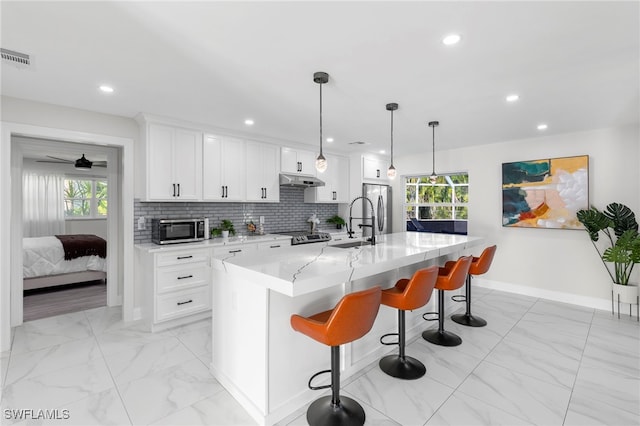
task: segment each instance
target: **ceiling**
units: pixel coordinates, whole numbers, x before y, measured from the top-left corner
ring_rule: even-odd
[[[431,150],[432,133],[426,122],[438,119],[436,150],[447,149],[636,123],[639,119],[640,32],[638,2],[362,2],[213,2],[1,2],[1,47],[31,55],[34,65],[24,69],[2,61],[2,95],[129,117],[144,112],[202,124],[259,138],[265,137],[317,147],[319,139],[319,86],[312,81],[314,71],[328,72],[331,80],[323,86],[323,136],[335,138],[324,149],[344,152],[389,150],[391,116],[384,106],[391,101],[400,104],[394,115],[395,156]],[[445,46],[440,40],[453,31],[463,37],[456,46]],[[104,83],[116,90],[107,96],[97,89]],[[518,102],[506,103],[505,97],[513,92],[520,95]],[[546,122],[549,128],[542,133],[535,126]],[[247,128],[244,119],[252,118],[256,124]],[[356,140],[368,143],[362,146],[348,145]]]

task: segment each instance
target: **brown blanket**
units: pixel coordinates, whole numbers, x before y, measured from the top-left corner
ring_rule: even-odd
[[[85,234],[77,234],[75,235],[55,235],[62,243],[65,255],[64,256],[65,260],[71,260],[78,257],[95,255],[106,259],[106,241],[102,238],[95,235]]]

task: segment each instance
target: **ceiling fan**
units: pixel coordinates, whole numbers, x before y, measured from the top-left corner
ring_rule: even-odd
[[[83,170],[88,170],[92,168],[92,166],[101,167],[107,167],[107,161],[95,161],[93,162],[87,159],[83,153],[82,157],[74,161],[48,155],[45,156],[54,160],[35,160],[38,162],[53,163],[74,164],[76,169]]]

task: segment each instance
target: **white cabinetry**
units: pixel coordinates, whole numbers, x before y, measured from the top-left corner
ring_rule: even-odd
[[[279,197],[280,150],[278,146],[259,142],[246,141],[246,200],[258,202],[279,202]]]
[[[203,144],[203,201],[243,201],[245,197],[245,143],[242,139],[205,134]]]
[[[196,130],[155,123],[144,122],[143,126],[143,141],[144,147],[141,158],[145,161],[145,169],[142,176],[145,182],[144,193],[141,198],[147,201],[196,201],[202,199],[202,133]]]
[[[362,160],[363,180],[376,181],[388,181],[387,171],[389,167],[389,162],[387,161],[372,157],[365,157],[363,156]]]
[[[140,257],[138,279],[144,283],[145,291],[145,310],[143,315],[151,331],[156,331],[198,320],[211,315],[211,277],[210,258],[211,250],[207,248],[189,249],[177,249],[163,248],[161,252],[139,251]]]
[[[349,159],[345,157],[325,154],[328,166],[325,172],[316,174],[318,178],[325,182],[325,186],[310,188],[305,189],[304,197],[304,201],[310,203],[349,203]]]
[[[316,156],[314,152],[286,147],[281,147],[281,171],[285,173],[289,173],[305,175],[316,175],[315,162]]]

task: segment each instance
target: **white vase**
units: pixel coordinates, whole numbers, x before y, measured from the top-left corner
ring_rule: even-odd
[[[612,283],[613,300],[615,304],[619,302],[622,303],[636,305],[638,302],[638,285],[633,283],[629,283],[628,285],[623,285]]]
[[[227,230],[222,230],[221,232],[222,238],[227,239],[228,239],[229,235],[229,231]]]

